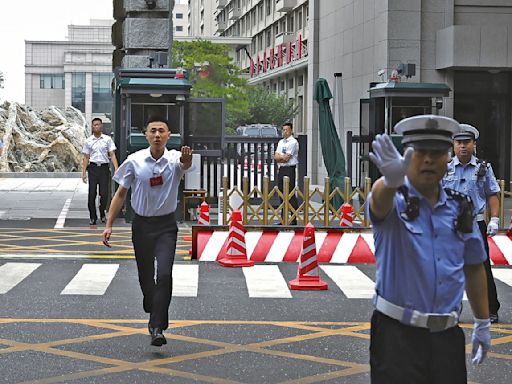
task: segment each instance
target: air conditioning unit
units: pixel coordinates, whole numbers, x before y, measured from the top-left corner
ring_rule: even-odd
[[[229,20],[237,20],[241,17],[242,13],[242,12],[241,8],[233,8],[229,10],[229,12],[228,16]]]
[[[217,0],[217,9],[222,9],[226,6],[228,1],[226,0]]]
[[[294,41],[295,39],[295,34],[292,32],[282,32],[278,34],[277,33],[275,40],[275,45],[278,46],[282,44],[287,44]]]
[[[288,12],[294,9],[297,5],[297,0],[277,0],[275,7],[276,12]]]

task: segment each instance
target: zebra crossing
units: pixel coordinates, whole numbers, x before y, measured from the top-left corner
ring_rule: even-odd
[[[245,282],[245,287],[235,287],[240,291],[247,292],[249,298],[293,299],[294,293],[288,288],[287,279],[281,269],[283,264],[273,265],[256,265],[250,268],[234,269],[225,269],[221,267],[209,267],[208,272],[200,273],[201,268],[207,268],[205,264],[187,264],[175,263],[173,270],[173,297],[199,297],[201,285],[212,285],[212,279],[204,278],[205,274],[224,274],[221,278],[225,278],[227,272],[234,276],[241,273]],[[73,276],[69,276],[69,282],[60,290],[60,295],[95,296],[102,296],[107,294],[110,286],[120,273],[119,264],[111,263],[83,263]],[[321,277],[329,283],[331,290],[335,285],[347,299],[371,299],[374,293],[374,278],[363,272],[358,266],[350,265],[342,265],[324,264],[319,266],[323,272]],[[0,266],[0,296],[7,294],[28,279],[38,281],[38,270],[44,263],[24,262],[7,262]],[[494,278],[508,287],[512,287],[512,268],[493,268]],[[208,292],[216,287],[202,287]],[[137,273],[132,269],[131,274]]]

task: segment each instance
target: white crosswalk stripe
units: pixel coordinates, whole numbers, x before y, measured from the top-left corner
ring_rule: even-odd
[[[199,266],[197,265],[174,264],[172,273],[173,279],[173,285],[172,296],[179,297],[197,297],[198,291],[199,270]]]
[[[42,264],[36,263],[6,263],[0,267],[0,294],[5,294],[31,274],[35,270]]]
[[[286,282],[277,265],[255,265],[254,267],[246,268],[242,268],[246,281],[247,286],[249,293],[249,297],[256,298],[290,298],[292,297]]]
[[[375,292],[375,286],[374,282],[356,267],[349,265],[321,265],[321,269],[326,273],[343,292],[347,298],[360,299],[365,299],[372,298]]]
[[[117,271],[119,267],[119,264],[84,264],[75,276],[60,294],[67,295],[103,295],[106,291]]]
[[[237,281],[239,277],[243,277],[249,298],[293,298],[297,293],[290,290],[281,270],[281,264],[276,265],[262,264],[250,268],[213,270],[204,273],[225,275],[226,271]],[[69,282],[63,290],[60,286],[55,294],[67,295],[100,296],[108,294],[108,289],[119,272],[119,264],[93,263],[84,263],[76,273],[76,269],[70,272]],[[372,299],[374,292],[375,282],[363,272],[360,267],[353,265],[341,265],[323,264],[319,266],[330,281],[323,277],[333,288],[335,284],[347,299]],[[173,269],[173,297],[196,297],[200,296],[199,285],[204,284],[205,292],[212,293],[211,279],[207,278],[201,283],[199,267],[209,269],[208,264],[187,264],[175,263]],[[38,270],[42,263],[8,262],[0,266],[0,294],[6,294],[27,278],[38,280]],[[512,268],[493,268],[493,273],[496,280],[501,282],[507,286],[512,288]],[[130,274],[136,274],[136,270],[129,268]]]

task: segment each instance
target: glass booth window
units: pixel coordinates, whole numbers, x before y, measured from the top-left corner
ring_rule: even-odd
[[[148,119],[153,116],[158,116],[167,119],[172,134],[180,134],[180,106],[173,104],[143,103],[131,103],[131,132],[143,132]]]
[[[93,73],[92,76],[93,83],[92,106],[92,113],[110,113],[112,109],[112,105],[111,82],[113,77],[112,73]]]
[[[72,73],[72,106],[79,110],[83,113],[85,113],[85,73]]]

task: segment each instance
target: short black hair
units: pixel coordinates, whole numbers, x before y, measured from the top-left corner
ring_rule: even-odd
[[[98,122],[103,123],[102,119],[98,117],[94,118],[93,118],[91,122],[92,123],[96,122],[94,121],[100,121]]]
[[[145,125],[146,129],[150,123],[155,122],[160,122],[165,123],[169,130],[170,131],[171,129],[168,120],[162,117],[162,116],[155,115],[149,117]]]
[[[281,126],[285,127],[283,126],[289,126],[291,130],[293,130],[293,126],[292,122],[286,122]]]

